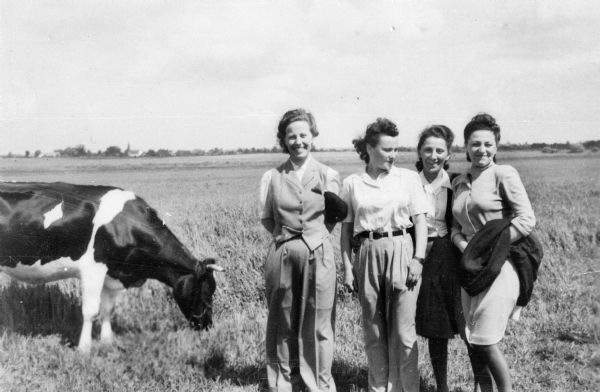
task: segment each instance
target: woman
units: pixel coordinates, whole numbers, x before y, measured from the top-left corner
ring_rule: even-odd
[[[337,194],[339,190],[339,176],[337,172],[315,160],[310,154],[313,138],[319,135],[313,115],[302,108],[286,112],[279,123],[277,137],[283,150],[289,154],[289,159],[277,168],[267,171],[261,179],[262,224],[273,236],[274,241],[269,249],[265,266],[266,293],[269,311],[267,323],[266,346],[268,386],[270,391],[291,391],[291,373],[299,368],[300,376],[309,391],[336,391],[331,372],[334,348],[334,306],[336,283],[336,271],[332,246],[328,237],[335,223],[326,223],[324,217],[324,193],[328,191]]]
[[[365,344],[369,370],[368,382],[370,391],[400,391],[411,392],[419,390],[418,355],[417,338],[415,328],[415,313],[426,244],[426,230],[425,213],[428,208],[418,175],[410,170],[398,168],[393,165],[399,149],[398,131],[394,123],[389,120],[381,118],[368,126],[364,136],[353,141],[356,151],[367,166],[364,172],[350,175],[343,182],[341,196],[348,206],[348,214],[342,225],[341,240],[342,259],[344,264],[344,283],[350,290],[353,286],[355,271],[362,312]],[[413,242],[405,230],[413,225],[414,221],[416,236],[416,249],[413,254]],[[358,256],[353,267],[351,262],[352,242],[358,249]]]
[[[438,391],[447,392],[447,350],[448,340],[458,333],[464,323],[460,309],[460,288],[456,274],[457,263],[459,255],[451,241],[449,232],[451,228],[452,217],[451,204],[452,199],[451,178],[445,170],[449,168],[450,149],[454,140],[454,133],[445,125],[433,125],[423,130],[420,134],[417,149],[419,158],[416,165],[429,205],[426,217],[428,238],[426,256],[422,276],[422,282],[417,302],[416,323],[417,334],[428,339],[428,347]]]
[[[510,218],[510,243],[514,243],[520,239],[529,236],[535,226],[535,217],[525,189],[516,170],[512,166],[495,164],[500,135],[500,128],[493,117],[488,114],[482,113],[475,116],[465,127],[464,134],[467,158],[471,165],[467,172],[454,179],[453,184],[454,197],[452,210],[454,218],[452,233],[452,241],[462,253],[473,236],[485,226],[486,222],[497,219]],[[485,391],[492,391],[490,373],[499,391],[503,392],[512,390],[508,365],[498,345],[504,334],[509,317],[513,314],[519,293],[519,280],[512,261],[502,263],[500,274],[494,279],[492,284],[479,294],[471,296],[463,289],[461,294],[463,311],[465,319],[465,335],[471,346],[471,358],[475,375],[475,388]]]

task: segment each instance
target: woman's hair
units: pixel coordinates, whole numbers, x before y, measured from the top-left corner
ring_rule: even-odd
[[[433,125],[426,128],[420,133],[417,148],[418,161],[414,164],[419,172],[423,170],[423,165],[422,160],[420,156],[420,150],[427,138],[431,137],[435,137],[443,139],[446,143],[447,149],[449,154],[454,140],[454,134],[451,129],[443,125]],[[446,170],[450,167],[447,161],[446,161],[443,167]]]
[[[369,162],[369,156],[367,150],[367,144],[373,147],[377,146],[382,135],[385,135],[393,137],[397,136],[399,133],[395,124],[391,121],[385,118],[378,118],[375,122],[368,125],[365,133],[363,136],[353,140],[352,142],[360,158],[368,164]]]
[[[278,125],[277,137],[279,144],[285,153],[289,153],[287,146],[285,144],[286,131],[288,126],[292,123],[296,121],[304,121],[308,123],[310,130],[311,134],[315,137],[319,134],[314,116],[308,111],[302,108],[298,108],[286,112],[281,119]]]
[[[494,135],[497,146],[500,140],[500,127],[496,122],[495,118],[490,115],[486,113],[482,112],[473,117],[469,123],[465,126],[464,133],[464,142],[466,146],[469,139],[472,134],[476,131],[482,130],[486,130],[491,131]],[[471,162],[471,160],[467,152],[467,161]],[[494,155],[493,161],[496,162],[496,158]]]

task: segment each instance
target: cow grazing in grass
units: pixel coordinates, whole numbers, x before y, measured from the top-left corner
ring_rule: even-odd
[[[128,191],[113,187],[76,185],[64,183],[0,183],[0,271],[22,281],[33,283],[42,283],[75,277],[81,280],[83,324],[78,347],[83,351],[89,351],[92,340],[91,332],[93,318],[99,314],[101,321],[101,342],[111,342],[113,335],[110,323],[110,315],[118,293],[130,286],[139,286],[147,279],[156,279],[171,287],[176,301],[185,316],[196,329],[208,328],[212,322],[212,297],[216,287],[212,271],[223,271],[210,259],[200,261],[193,257],[145,201]]]

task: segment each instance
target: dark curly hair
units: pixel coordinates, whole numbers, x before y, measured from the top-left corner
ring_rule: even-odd
[[[299,107],[298,109],[288,110],[283,116],[279,122],[278,127],[277,138],[280,145],[284,152],[289,153],[287,146],[285,144],[285,139],[287,127],[292,123],[296,121],[304,121],[308,123],[310,130],[311,134],[315,137],[319,135],[317,128],[315,119],[313,115],[308,111]]]
[[[418,161],[414,164],[419,172],[423,170],[423,165],[422,160],[420,156],[420,150],[427,138],[431,137],[435,137],[443,139],[446,143],[447,149],[449,153],[454,140],[454,134],[451,129],[446,126],[442,125],[432,125],[427,127],[420,133],[417,148]],[[445,162],[443,169],[448,170],[449,166],[448,162]]]
[[[496,121],[494,117],[486,113],[482,112],[474,116],[469,123],[465,126],[464,133],[464,142],[466,146],[470,137],[475,131],[482,130],[486,130],[491,131],[494,135],[497,146],[500,141],[500,128]],[[467,161],[472,162],[469,156],[467,152]],[[496,162],[496,158],[494,155],[493,161]]]
[[[352,142],[360,158],[368,164],[369,162],[369,156],[367,150],[367,144],[374,148],[378,144],[382,135],[392,136],[393,137],[398,136],[399,133],[395,124],[391,120],[384,118],[378,118],[375,122],[368,125],[365,133],[363,136],[353,140]]]

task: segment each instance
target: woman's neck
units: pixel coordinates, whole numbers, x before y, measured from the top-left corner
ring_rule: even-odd
[[[433,172],[422,171],[426,180],[430,183],[432,183],[438,176],[441,171]]]
[[[494,162],[492,161],[488,165],[481,167],[483,166],[476,166],[472,165],[470,169],[468,170],[469,172],[473,178],[476,178],[483,172],[494,165]]]
[[[373,179],[377,179],[382,173],[387,173],[388,171],[384,169],[376,167],[370,166],[372,165],[367,164],[366,171],[369,176]]]
[[[294,165],[299,167],[301,166],[309,159],[310,155],[309,153],[306,157],[300,158],[290,156],[290,160]]]

